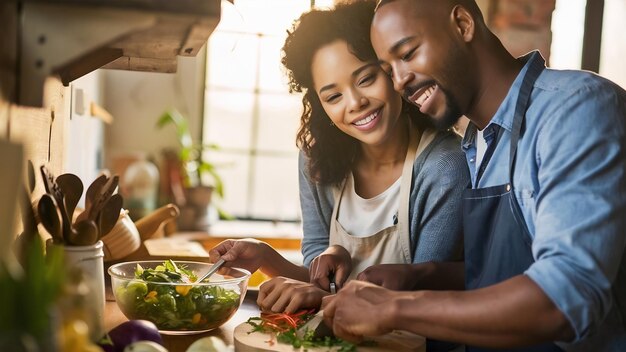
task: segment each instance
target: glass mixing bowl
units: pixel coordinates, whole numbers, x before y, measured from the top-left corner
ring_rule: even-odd
[[[120,309],[128,319],[141,319],[153,322],[158,328],[161,333],[178,335],[199,333],[211,330],[219,327],[228,321],[238,309],[245,295],[250,272],[243,269],[222,267],[219,271],[210,277],[208,282],[194,283],[167,282],[174,274],[163,275],[163,282],[155,282],[153,279],[160,280],[158,276],[147,281],[136,277],[137,268],[150,269],[155,269],[159,266],[163,266],[164,261],[133,261],[113,265],[107,270],[111,277],[112,288],[118,305]],[[212,265],[208,263],[185,261],[175,261],[176,266],[190,271],[199,277],[208,271]]]

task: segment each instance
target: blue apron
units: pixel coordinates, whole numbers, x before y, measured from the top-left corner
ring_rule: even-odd
[[[463,213],[465,264],[465,283],[467,291],[496,284],[523,273],[534,261],[531,249],[531,237],[513,191],[513,173],[515,156],[521,128],[534,83],[543,69],[538,70],[529,70],[525,76],[517,100],[511,136],[509,167],[509,183],[492,187],[464,190]],[[545,344],[517,349],[489,349],[466,346],[466,352],[494,351],[537,352],[562,351],[554,343]],[[477,176],[479,180],[499,138],[490,144]],[[501,128],[497,137],[501,136]]]

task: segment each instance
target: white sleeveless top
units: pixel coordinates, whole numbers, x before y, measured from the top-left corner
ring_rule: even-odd
[[[400,193],[402,176],[397,179],[391,186],[381,193],[371,198],[367,199],[361,197],[356,193],[354,180],[354,176],[351,172],[346,181],[342,196],[341,206],[338,212],[338,221],[347,232],[356,237],[365,237],[369,236],[395,224],[396,223],[400,200]]]

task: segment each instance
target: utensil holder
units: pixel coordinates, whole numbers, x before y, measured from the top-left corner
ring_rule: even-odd
[[[94,244],[86,246],[62,246],[65,256],[65,263],[68,270],[73,270],[77,268],[83,272],[83,276],[89,288],[91,298],[89,307],[87,307],[94,318],[86,322],[89,326],[89,334],[92,339],[99,339],[104,333],[104,327],[105,285],[103,258],[103,241],[99,241]],[[48,246],[56,246],[50,239],[47,243]]]

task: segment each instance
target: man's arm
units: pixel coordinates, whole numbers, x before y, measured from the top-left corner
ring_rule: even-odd
[[[384,334],[393,330],[406,330],[430,338],[492,348],[508,348],[533,345],[541,342],[570,340],[574,337],[573,331],[568,321],[534,282],[521,274],[500,284],[473,291],[429,291],[403,292],[391,291],[365,282],[351,282],[326,305],[324,315],[338,336],[353,340],[363,336]]]
[[[412,264],[383,264],[371,266],[366,269],[357,276],[357,280],[367,281],[386,288],[393,290],[464,290],[464,262],[445,262],[441,263],[431,262],[426,263]]]

